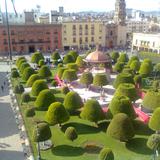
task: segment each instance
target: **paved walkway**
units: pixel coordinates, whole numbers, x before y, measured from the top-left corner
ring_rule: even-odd
[[[24,157],[23,150],[21,145],[20,138],[18,132],[19,132],[18,129],[14,116],[14,112],[13,114],[10,104],[11,100],[10,101],[9,91],[7,85],[4,86],[4,91],[2,91],[1,86],[2,84],[3,86],[5,81],[6,83],[6,73],[5,73],[9,68],[9,66],[0,64],[0,160],[22,160],[26,159]]]

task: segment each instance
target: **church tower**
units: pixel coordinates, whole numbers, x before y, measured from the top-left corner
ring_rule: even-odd
[[[124,24],[125,26],[126,14],[126,5],[125,0],[116,0],[115,7],[115,12],[114,19],[115,23],[116,23],[123,26]]]

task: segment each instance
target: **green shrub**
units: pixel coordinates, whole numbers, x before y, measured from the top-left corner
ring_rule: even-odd
[[[112,52],[111,53],[111,57],[114,63],[116,63],[118,58],[119,58],[119,52],[114,51]]]
[[[68,63],[67,66],[68,69],[72,69],[78,71],[78,67],[76,63]]]
[[[68,68],[63,67],[59,67],[61,68],[58,68],[57,73],[58,77],[61,78],[62,78],[63,72]]]
[[[137,84],[141,85],[142,83],[142,79],[141,75],[135,75],[134,78],[134,83]]]
[[[20,60],[23,60],[21,59],[26,60],[25,57],[19,57],[16,61],[16,66],[18,67]]]
[[[52,134],[50,128],[48,124],[43,122],[44,123],[40,122],[42,123],[38,123],[34,128],[32,138],[34,142],[42,142],[47,140],[51,138]]]
[[[52,74],[48,66],[44,65],[39,69],[38,73],[41,77],[45,78],[49,78]]]
[[[159,119],[160,115],[160,107],[157,106],[158,108],[157,107],[153,113],[152,117],[150,118],[149,125],[150,128],[155,131],[159,131],[160,129],[160,117]]]
[[[58,65],[58,61],[56,60],[55,60],[51,63],[55,66],[57,66]]]
[[[158,134],[152,134],[148,139],[147,144],[148,148],[150,148],[152,150],[158,150],[160,147],[160,135]]]
[[[53,87],[57,87],[58,86],[57,81],[53,80],[51,83],[51,84]]]
[[[100,152],[99,156],[99,160],[114,160],[114,155],[111,149],[109,148],[104,147]]]
[[[19,68],[20,73],[24,74],[23,73],[23,72],[25,69],[26,68],[31,66],[26,62],[25,62],[21,64]]]
[[[19,78],[20,76],[18,71],[16,70],[12,70],[11,73],[11,77],[14,78]]]
[[[84,107],[80,115],[81,118],[84,119],[88,120],[89,121],[97,123],[99,121],[104,119],[105,117],[100,105],[101,104],[97,103],[99,102],[93,99],[89,100],[87,100],[87,101],[84,106]]]
[[[149,76],[152,70],[151,65],[150,67],[149,63],[142,63],[140,67],[139,73],[140,73],[142,77],[146,77]]]
[[[87,88],[89,88],[87,87],[93,83],[93,76],[91,72],[84,72],[80,78],[80,83],[84,84],[84,86],[85,84]]]
[[[49,124],[54,125],[58,124],[60,125],[65,122],[69,120],[69,114],[65,109],[63,105],[64,104],[59,103],[61,102],[56,102],[54,103],[53,103],[50,105],[46,114],[46,120]]]
[[[108,80],[106,74],[100,73],[98,74],[96,74],[93,80],[93,85],[102,87],[103,86],[107,85],[108,84]]]
[[[27,117],[31,117],[35,116],[35,109],[32,107],[28,107],[30,108],[26,108],[25,111],[25,116]]]
[[[29,93],[23,93],[21,97],[22,104],[23,103],[27,103],[31,101],[31,98]]]
[[[116,96],[127,96],[131,101],[135,101],[138,97],[136,87],[135,89],[135,85],[128,83],[124,83],[120,84],[115,93]]]
[[[25,68],[22,75],[22,79],[26,81],[30,78],[30,76],[36,73],[34,69],[32,67],[29,67]]]
[[[34,102],[35,108],[36,106],[38,110],[44,111],[48,110],[48,108],[50,105],[51,104],[54,102],[55,102],[55,97],[51,91],[52,90],[46,89],[44,90],[42,90],[37,97],[35,103]]]
[[[131,102],[128,97],[124,96],[114,96],[109,105],[109,109],[113,116],[114,116],[119,113],[124,113],[128,115],[128,117],[130,117],[132,119],[136,118],[136,114],[133,107]]]
[[[42,58],[41,60],[39,60],[38,64],[41,68],[44,64],[45,66],[45,62]]]
[[[27,84],[26,82],[27,87],[32,87],[33,83],[37,80],[40,80],[42,78],[37,74],[32,74],[27,81]]]
[[[133,75],[133,70],[129,68],[124,68],[122,71],[122,73],[125,73]]]
[[[43,53],[37,52],[36,52],[32,54],[31,59],[31,63],[35,63],[38,64],[40,60],[44,60],[44,58],[42,54]]]
[[[48,89],[48,85],[47,85],[46,81],[42,80],[37,80],[33,83],[31,92],[33,96],[38,96],[38,95],[42,90],[47,89]]]
[[[154,91],[158,91],[159,87],[160,87],[160,83],[159,80],[155,80],[154,82],[153,80],[152,87]]]
[[[123,113],[119,113],[115,115],[109,125],[107,129],[107,135],[111,136],[111,137],[119,140],[125,142],[133,138],[135,134],[134,128],[131,120],[126,114]]]
[[[73,127],[68,127],[65,132],[65,136],[68,137],[66,138],[72,141],[75,141],[73,140],[77,139],[78,136],[75,128]]]
[[[66,86],[64,86],[61,90],[62,94],[66,94],[65,95],[69,92],[70,92],[69,88]]]
[[[127,62],[128,61],[128,57],[126,53],[121,53],[118,59],[116,60],[119,62]]]
[[[133,56],[129,59],[128,63],[129,67],[131,65],[133,61],[139,61],[139,58],[137,56]]]
[[[124,63],[122,62],[117,62],[114,67],[113,70],[114,71],[119,73],[122,72],[124,65]]]
[[[139,71],[141,63],[140,65],[140,62],[137,60],[136,60],[132,61],[132,63],[130,64],[130,68],[134,71],[136,72]]]
[[[17,85],[15,85],[14,88],[14,93],[17,94],[22,94],[24,92],[24,88],[23,85],[19,84]]]
[[[123,83],[130,83],[134,84],[133,77],[131,74],[124,73],[120,73],[120,75],[119,73],[115,80],[113,84],[114,88],[118,88],[119,85]]]
[[[22,64],[27,62],[26,59],[20,59],[22,60],[18,61],[17,66],[19,70],[20,68],[20,67]]]
[[[157,108],[158,106],[159,108],[160,102],[160,92],[152,91],[154,90],[149,90],[146,94],[143,100],[143,106],[148,109],[153,110]]]
[[[71,55],[65,55],[63,59],[63,62],[64,64],[73,63],[75,62],[74,57]]]
[[[75,51],[69,51],[68,55],[70,55],[74,58],[74,62],[75,62],[78,56],[79,56],[77,52]]]
[[[61,63],[59,63],[57,67],[59,68],[64,66],[63,65],[62,63]]]
[[[64,71],[62,77],[62,79],[68,82],[71,82],[78,79],[77,75],[75,70],[71,69],[68,69]]]
[[[67,94],[65,97],[64,101],[64,105],[67,111],[71,112],[69,113],[74,113],[75,111],[83,106],[83,103],[81,98],[78,93],[72,91],[68,93]]]
[[[57,60],[61,59],[61,56],[60,55],[56,50],[51,56],[53,60],[57,61]]]
[[[86,66],[86,62],[84,62],[82,57],[80,56],[78,56],[76,62],[77,66],[81,68],[84,68]]]

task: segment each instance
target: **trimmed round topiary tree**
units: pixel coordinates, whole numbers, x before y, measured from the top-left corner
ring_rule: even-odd
[[[60,55],[56,50],[51,56],[52,59],[56,61],[60,59],[61,59],[61,56]]]
[[[122,71],[122,73],[125,73],[133,75],[133,70],[131,68],[125,67]]]
[[[114,116],[119,113],[124,113],[128,115],[128,117],[132,118],[130,119],[134,119],[136,118],[136,114],[133,107],[131,102],[128,97],[124,96],[114,96],[109,105],[109,109],[112,115]]]
[[[145,63],[143,62],[140,67],[140,68],[139,72],[142,77],[146,77],[149,76],[152,70],[151,65],[149,63]]]
[[[23,85],[19,84],[18,84],[14,86],[14,90],[13,90],[15,94],[22,94],[24,92],[24,88]]]
[[[32,107],[28,107],[30,108],[26,108],[25,111],[25,116],[27,117],[31,117],[35,116],[35,109]]]
[[[129,59],[128,63],[129,67],[131,65],[133,61],[139,61],[139,58],[137,56],[133,56]]]
[[[75,62],[74,57],[72,55],[68,55],[68,54],[64,56],[63,61],[64,64],[73,63]]]
[[[57,67],[59,68],[64,66],[63,65],[62,63],[61,63],[59,63]]]
[[[153,114],[150,119],[149,123],[149,127],[153,130],[155,131],[159,131],[160,129],[160,117],[159,119],[160,115],[160,107],[156,108],[154,112],[153,113]]]
[[[36,52],[32,54],[31,59],[31,63],[35,63],[38,64],[40,60],[44,60],[44,58],[43,54],[39,52]]]
[[[134,79],[134,83],[140,85],[142,84],[142,79],[141,75],[135,75],[133,79]]]
[[[160,81],[158,80],[156,80],[152,82],[152,87],[154,91],[158,91],[158,90],[160,86]]]
[[[80,56],[78,56],[76,62],[77,66],[80,68],[84,68],[86,66],[86,62],[82,60],[84,59]]]
[[[68,69],[64,71],[62,77],[62,78],[65,82],[69,83],[78,79],[76,71],[72,69]]]
[[[39,60],[38,64],[41,68],[44,64],[45,66],[45,62],[42,58],[41,60]]]
[[[30,67],[29,63],[25,62],[21,64],[19,68],[20,73],[24,74],[23,73],[23,71],[28,67]]]
[[[155,91],[151,90],[149,90],[146,94],[143,100],[143,106],[148,109],[153,110],[155,110],[158,106],[159,108],[160,102],[160,92]]]
[[[25,57],[20,57],[16,60],[16,64],[17,68],[18,66],[19,61],[23,59],[26,60]]]
[[[76,63],[68,63],[67,66],[68,69],[72,69],[78,71],[78,67]]]
[[[118,58],[119,58],[119,52],[114,51],[112,52],[111,53],[111,57],[114,63],[116,63]]]
[[[34,69],[32,67],[29,67],[25,68],[23,72],[22,79],[26,81],[30,78],[30,76],[36,73]]]
[[[11,77],[15,79],[19,78],[20,76],[18,71],[16,70],[12,70],[11,73]]]
[[[86,88],[88,88],[90,84],[91,85],[93,82],[93,76],[91,72],[84,72],[80,78],[80,83],[84,84],[85,86],[86,84]]]
[[[130,67],[135,73],[139,71],[141,63],[140,65],[140,62],[137,60],[136,60],[132,61],[132,63],[130,65]]]
[[[27,63],[27,60],[25,59],[20,59],[22,60],[18,61],[17,66],[19,70],[20,68],[20,67],[23,63]]]
[[[124,63],[128,61],[128,57],[126,53],[121,53],[118,59],[117,58],[117,62],[124,62]]]
[[[81,98],[78,93],[72,91],[68,93],[67,94],[65,97],[64,102],[64,106],[67,111],[69,111],[69,113],[74,113],[74,112],[82,107],[83,107],[83,103]]]
[[[35,74],[31,75],[27,81],[26,85],[28,86],[26,87],[32,87],[33,83],[37,80],[40,80],[41,78],[38,74]]]
[[[35,103],[34,104],[36,108],[37,106],[37,109],[43,111],[47,111],[49,106],[54,102],[55,102],[55,97],[51,90],[47,89],[43,90],[42,90],[37,97]]]
[[[62,94],[66,94],[65,95],[70,92],[69,88],[66,86],[64,86],[61,90]]]
[[[48,124],[43,122],[44,123],[40,122],[42,123],[38,123],[34,128],[32,138],[34,142],[42,142],[47,140],[51,138],[52,134],[50,128]]]
[[[111,149],[106,147],[104,147],[100,152],[99,156],[99,160],[114,160],[114,155]]]
[[[115,72],[121,73],[124,67],[124,63],[122,62],[117,62],[114,67],[113,70]]]
[[[38,96],[39,94],[42,90],[48,89],[48,86],[45,80],[37,80],[33,83],[31,92],[33,96]]]
[[[56,103],[53,103],[50,105],[46,114],[46,120],[49,124],[54,125],[58,124],[60,125],[65,122],[69,120],[69,114],[65,109],[62,103],[58,102],[54,102]]]
[[[65,135],[67,138],[68,139],[72,141],[73,141],[78,138],[78,135],[76,129],[73,127],[68,127],[65,132]]]
[[[48,79],[52,74],[48,66],[44,65],[39,69],[38,73],[39,75],[40,76],[44,78],[47,78]]]
[[[93,122],[97,124],[97,122],[104,119],[105,117],[105,116],[98,101],[93,99],[89,100],[86,101],[88,102],[86,102],[82,111],[80,115],[81,118],[87,120],[91,122]]]
[[[135,87],[136,86],[130,83],[123,83],[121,84],[120,84],[115,93],[115,96],[127,96],[131,101],[135,101],[138,97],[137,91]]]
[[[74,62],[75,62],[78,56],[79,56],[77,52],[75,51],[69,51],[68,55],[70,55],[74,58]]]
[[[31,101],[31,97],[29,93],[23,93],[21,97],[21,102],[23,103],[27,103],[27,106],[30,101]]]
[[[148,139],[147,144],[148,148],[150,148],[152,150],[156,150],[160,149],[160,135],[158,134],[152,134]]]
[[[118,88],[119,85],[123,83],[130,83],[134,84],[133,76],[131,74],[125,73],[122,73],[118,74],[118,75],[115,80],[113,84],[114,88]]]
[[[68,68],[64,67],[59,67],[57,71],[57,74],[59,78],[62,78],[63,72]]]
[[[111,136],[111,137],[119,140],[123,142],[126,142],[134,137],[135,133],[133,125],[131,120],[126,114],[122,113],[119,113],[115,115],[109,125],[107,129],[107,135]]]

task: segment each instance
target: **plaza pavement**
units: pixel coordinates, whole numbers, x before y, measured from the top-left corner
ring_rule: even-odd
[[[9,90],[7,84],[6,71],[9,71],[9,65],[5,64],[0,64],[0,160],[25,160],[23,150],[20,139],[19,134],[18,127],[16,123],[16,121],[14,117],[14,113],[12,112],[11,105],[11,100],[9,94]],[[1,86],[2,85],[4,85],[4,81],[6,83],[4,87],[4,91],[2,91]]]

